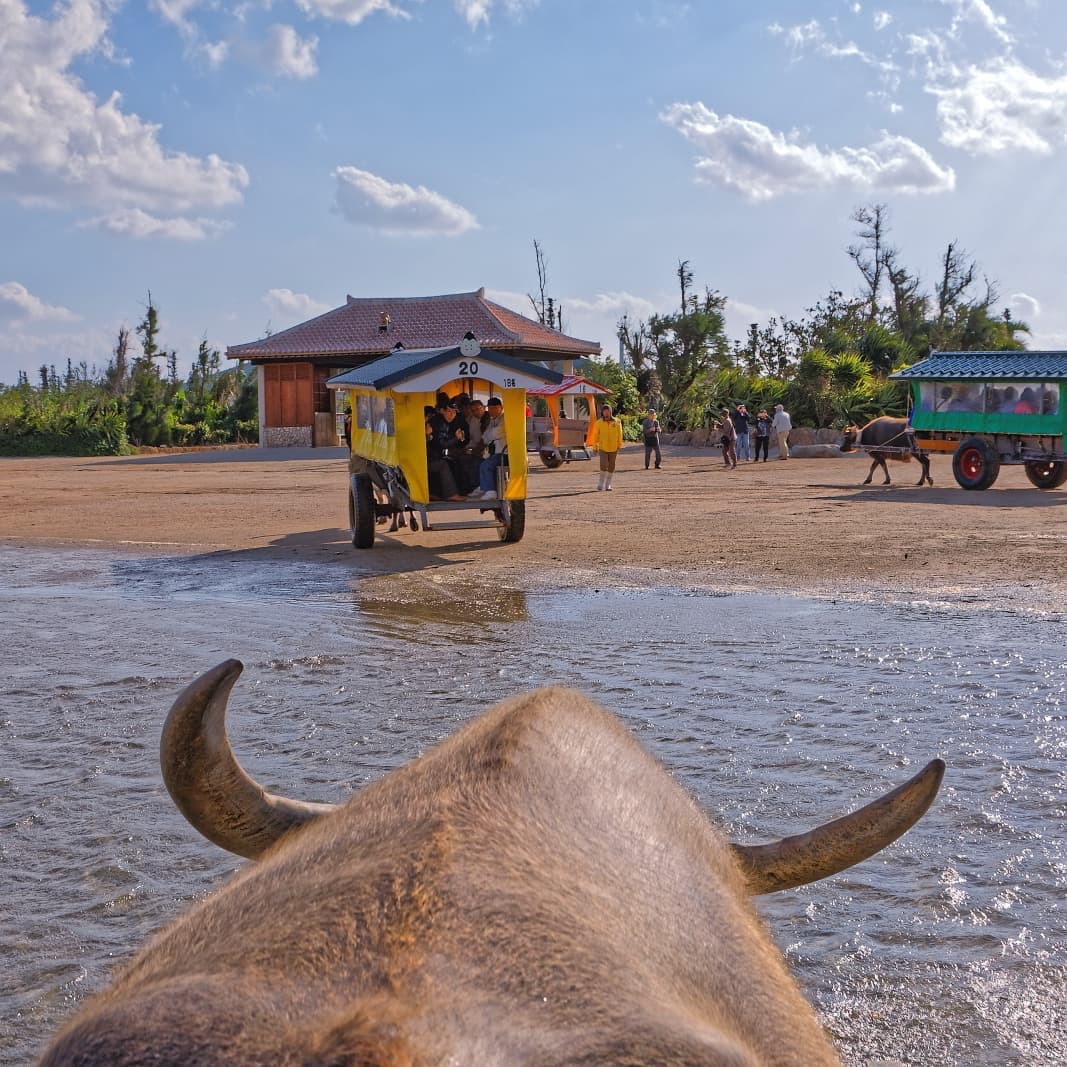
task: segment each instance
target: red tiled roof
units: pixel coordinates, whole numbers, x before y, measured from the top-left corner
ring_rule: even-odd
[[[473,331],[481,346],[502,351],[526,350],[544,354],[543,358],[572,358],[600,352],[600,343],[570,337],[484,298],[484,288],[474,292],[427,297],[363,298],[348,296],[345,305],[258,341],[227,347],[227,358],[260,360],[328,356],[364,358],[386,354],[399,342],[409,349],[451,346],[457,343],[468,331]],[[383,312],[389,315],[388,330],[380,331]]]

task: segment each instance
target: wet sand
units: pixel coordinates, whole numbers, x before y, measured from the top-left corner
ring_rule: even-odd
[[[97,546],[145,554],[231,554],[332,563],[371,583],[383,582],[397,598],[429,581],[452,584],[472,578],[510,588],[669,586],[769,591],[862,598],[958,600],[1040,612],[1067,612],[1067,489],[1044,492],[1031,487],[1021,467],[1004,467],[994,488],[970,493],[956,486],[948,457],[932,458],[935,486],[919,488],[917,464],[891,464],[892,486],[860,485],[869,467],[866,457],[776,460],[727,471],[713,450],[666,447],[663,470],[643,470],[643,448],[631,445],[622,451],[612,493],[596,492],[597,461],[577,461],[551,472],[532,456],[525,537],[516,545],[501,545],[492,529],[383,532],[370,552],[352,549],[348,529],[344,450],[237,450],[100,458],[0,459],[0,544],[45,546]]]

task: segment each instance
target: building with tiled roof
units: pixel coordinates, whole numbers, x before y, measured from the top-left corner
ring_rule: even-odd
[[[228,347],[227,358],[250,361],[259,369],[260,445],[336,444],[336,391],[325,387],[328,378],[387,354],[399,345],[411,350],[453,346],[470,330],[481,346],[525,360],[546,363],[567,374],[573,370],[573,361],[600,352],[600,343],[571,337],[487,299],[484,288],[473,292],[424,297],[347,298],[344,305],[290,328],[255,341]]]

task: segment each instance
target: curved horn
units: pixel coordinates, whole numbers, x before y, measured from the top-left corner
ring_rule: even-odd
[[[945,762],[936,758],[910,780],[860,809],[808,832],[763,845],[731,845],[741,865],[751,893],[762,894],[795,887],[835,874],[875,854],[909,829],[929,808],[940,786],[945,769]]]
[[[166,718],[160,742],[160,762],[165,784],[176,805],[193,827],[214,843],[231,852],[254,860],[286,833],[334,809],[332,805],[300,802],[269,794],[244,771],[233,754],[225,728],[226,705],[231,690],[243,668],[243,663],[231,658],[198,677],[179,694]]]

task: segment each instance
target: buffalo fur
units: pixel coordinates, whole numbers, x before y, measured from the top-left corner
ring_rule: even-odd
[[[424,756],[358,793],[346,805],[282,839],[269,853],[158,934],[61,1033],[43,1057],[46,1065],[271,1065],[403,1067],[444,1064],[815,1065],[837,1063],[831,1046],[750,905],[741,873],[725,839],[673,779],[611,715],[575,692],[553,687],[503,702]]]
[[[886,461],[910,462],[913,456],[921,465],[921,472],[918,487],[925,483],[933,485],[928,456],[920,452],[915,443],[915,439],[906,419],[887,416],[881,416],[859,428],[851,425],[846,429],[841,451],[853,451],[856,444],[862,446],[872,458],[872,464],[863,485],[871,484],[876,468],[880,466],[884,474],[884,485],[892,484]],[[910,449],[910,452],[879,452],[878,446]]]

